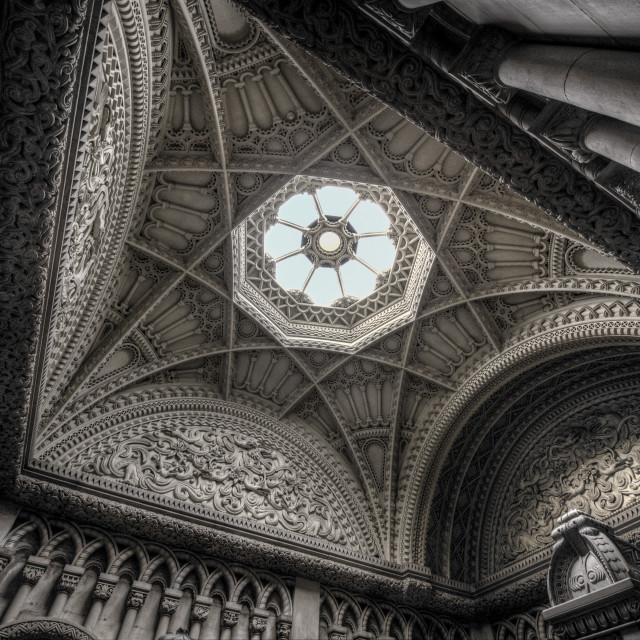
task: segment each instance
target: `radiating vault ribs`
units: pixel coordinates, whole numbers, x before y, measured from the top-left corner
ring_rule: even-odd
[[[331,348],[345,352],[354,352],[413,319],[434,257],[433,253],[391,190],[386,187],[297,176],[253,213],[233,234],[234,266],[234,299],[237,304],[268,327],[284,344],[301,347]],[[283,261],[296,261],[295,267],[284,274],[281,268]]]

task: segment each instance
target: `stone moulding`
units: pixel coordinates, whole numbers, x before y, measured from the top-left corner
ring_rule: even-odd
[[[87,93],[97,31],[103,3],[68,0],[46,3],[30,0],[8,0],[3,7],[3,27],[0,31],[0,46],[3,63],[1,80],[0,125],[4,142],[0,170],[0,188],[3,213],[0,225],[3,247],[0,286],[0,324],[3,336],[0,352],[3,369],[0,375],[0,395],[3,399],[0,414],[4,428],[0,444],[0,485],[7,487],[18,472],[20,464],[36,364],[39,329],[46,301],[44,290],[53,242],[59,239],[59,224],[65,217],[60,213],[70,189],[84,113],[82,107]]]

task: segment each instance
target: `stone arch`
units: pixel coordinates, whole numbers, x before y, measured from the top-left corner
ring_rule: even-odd
[[[0,638],[20,640],[97,640],[95,636],[85,629],[65,622],[43,618],[33,620],[11,623],[0,628]]]

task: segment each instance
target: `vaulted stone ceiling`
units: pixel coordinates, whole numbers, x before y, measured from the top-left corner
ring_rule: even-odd
[[[52,482],[141,508],[182,515],[229,531],[357,559],[368,566],[382,561],[425,564],[444,577],[475,583],[545,548],[555,510],[542,514],[541,533],[507,538],[501,559],[462,567],[471,550],[449,561],[450,548],[477,544],[450,523],[462,506],[448,499],[478,481],[473,474],[495,451],[480,423],[495,390],[507,397],[532,385],[522,375],[553,384],[558,356],[571,369],[570,353],[632,343],[638,331],[640,279],[376,101],[223,0],[132,3],[120,0],[104,23],[102,52],[95,74],[69,224],[64,237],[55,303],[48,321],[48,347],[41,371],[40,396],[32,422],[28,468]],[[367,186],[373,194],[385,188],[411,222],[431,257],[412,320],[383,332],[357,351],[284,345],[260,320],[236,305],[238,248],[233,232],[295,180]],[[505,496],[514,473],[530,474],[526,461],[540,443],[518,451],[512,475],[499,478]],[[484,540],[515,517],[521,494],[501,509],[502,519],[476,534]],[[511,424],[503,406],[494,420],[508,430]],[[581,492],[584,509],[599,498]],[[603,352],[610,365],[620,354]],[[459,520],[474,524],[465,510]],[[609,512],[629,507],[628,499]]]

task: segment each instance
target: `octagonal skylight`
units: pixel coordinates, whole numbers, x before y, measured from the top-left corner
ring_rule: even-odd
[[[412,319],[415,315],[433,257],[432,252],[390,189],[381,186],[297,176],[233,231],[234,249],[234,300],[239,306],[259,320],[286,344],[294,346],[314,346],[352,352]]]
[[[396,253],[395,247],[389,236],[390,220],[380,205],[364,197],[351,188],[339,186],[326,186],[312,192],[297,194],[279,207],[276,224],[265,235],[265,249],[276,265],[275,279],[284,289],[305,294],[309,301],[321,305],[351,303],[370,294],[392,264]]]

